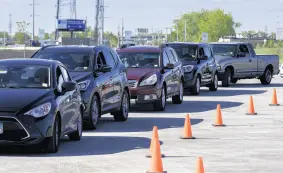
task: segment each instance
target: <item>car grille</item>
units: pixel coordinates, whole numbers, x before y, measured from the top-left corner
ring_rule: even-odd
[[[137,86],[137,81],[135,80],[128,80],[129,86],[131,88],[136,88]]]
[[[20,141],[24,139],[29,137],[29,135],[23,126],[17,119],[9,117],[0,117],[0,122],[4,123],[3,124],[3,134],[0,134],[0,141]]]

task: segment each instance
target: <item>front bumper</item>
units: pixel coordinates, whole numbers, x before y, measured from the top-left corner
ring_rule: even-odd
[[[91,90],[87,90],[85,91],[81,91],[81,96],[84,107],[83,115],[83,119],[86,121],[89,121],[91,106],[92,94]]]
[[[137,100],[136,101],[136,103],[139,104],[143,104],[152,103],[160,99],[161,95],[161,88],[158,88],[154,86],[144,86],[146,87],[130,88],[131,95],[131,99]]]
[[[184,87],[185,89],[189,89],[193,87],[195,83],[196,79],[196,76],[195,76],[193,71],[189,73],[184,73]]]
[[[52,136],[53,118],[55,116],[49,115],[41,119],[35,119],[34,117],[28,116],[1,116],[0,114],[0,120],[1,124],[3,124],[2,134],[0,134],[0,145],[31,145],[38,144],[44,140],[44,139]]]

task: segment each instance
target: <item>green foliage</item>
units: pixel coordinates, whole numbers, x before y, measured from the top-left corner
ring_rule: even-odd
[[[172,34],[172,38],[170,38],[170,41],[176,41],[177,34],[176,32],[178,27],[179,42],[180,41],[187,41],[200,42],[202,38],[202,33],[207,31],[208,35],[209,42],[214,41],[218,41],[219,38],[224,36],[235,35],[235,30],[236,28],[241,26],[241,24],[234,21],[232,16],[230,13],[226,13],[222,10],[220,9],[216,9],[214,10],[202,10],[199,12],[193,12],[185,14],[177,21],[179,22],[175,22],[174,28],[175,30]],[[186,26],[187,38],[184,38],[185,28],[185,24],[186,22]]]
[[[5,37],[6,39],[11,37],[9,36],[8,32],[0,32],[0,38],[4,38],[4,35],[6,36]],[[5,34],[4,34],[4,33],[5,33]]]
[[[109,46],[112,47],[117,47],[118,43],[118,37],[111,32],[108,32],[104,33],[105,40],[106,38],[109,42]]]
[[[24,44],[26,40],[29,40],[30,38],[28,31],[29,30],[27,30],[30,25],[31,24],[25,21],[20,21],[22,22],[16,22],[17,26],[17,30],[18,30],[14,36],[14,37],[18,44]]]

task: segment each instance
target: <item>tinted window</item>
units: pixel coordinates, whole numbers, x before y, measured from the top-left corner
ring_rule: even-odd
[[[65,52],[67,51],[62,52],[61,53],[59,49],[56,51],[43,51],[36,53],[34,57],[32,58],[44,59],[55,60],[59,61],[65,65],[69,71],[88,71],[90,59],[90,53],[81,52]]]
[[[0,88],[49,88],[51,84],[50,79],[51,81],[50,74],[50,69],[48,66],[30,65],[4,65],[0,64]]]
[[[159,63],[160,53],[158,52],[118,52],[120,58],[123,63],[124,63],[126,67],[133,68],[156,68],[160,67]]]
[[[205,53],[203,47],[200,47],[199,50],[199,57],[201,57],[201,56],[205,55]]]
[[[102,53],[104,53],[105,61],[106,59],[106,64],[111,66],[113,69],[115,67],[116,63],[113,56],[112,55],[108,50],[107,50]]]
[[[169,59],[167,54],[166,51],[163,51],[163,64],[164,68],[169,62]]]
[[[177,54],[179,59],[190,59],[195,60],[197,56],[197,53],[198,47],[194,45],[170,45],[170,47],[172,47],[175,51]]]
[[[214,55],[229,56],[233,56],[233,58],[236,54],[237,50],[237,45],[235,44],[211,44],[211,45]]]
[[[211,56],[211,52],[209,48],[210,47],[205,46],[204,48],[204,52],[207,57],[208,55],[208,58],[211,58],[212,54]]]
[[[175,64],[176,62],[175,58],[170,50],[168,50],[166,51],[169,59],[170,63]]]

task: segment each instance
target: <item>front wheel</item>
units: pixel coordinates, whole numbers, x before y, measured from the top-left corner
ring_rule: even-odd
[[[228,67],[228,69],[226,69],[224,74],[224,78],[222,82],[222,86],[225,87],[229,87],[230,86],[231,78],[231,71]]]
[[[81,110],[80,109],[80,114],[78,118],[77,125],[77,130],[74,132],[68,135],[69,139],[73,141],[77,141],[81,140],[82,135],[83,123],[82,124],[83,117],[82,119],[83,115],[83,111]]]
[[[192,89],[192,94],[195,95],[199,95],[200,91],[200,89],[201,81],[199,76],[197,76],[196,81]]]
[[[114,118],[117,121],[122,121],[122,122],[127,120],[128,118],[130,101],[128,92],[125,89],[122,96],[122,98],[121,105],[119,111],[114,113],[113,112]]]
[[[163,86],[161,91],[161,95],[158,101],[153,104],[155,110],[158,111],[164,111],[166,106],[167,98],[165,90],[165,87]]]
[[[184,92],[183,83],[181,80],[179,88],[179,94],[172,97],[172,100],[173,104],[181,104],[183,101],[183,94]]]
[[[210,84],[209,89],[211,91],[217,91],[218,87],[218,77],[216,73],[214,76],[213,82]]]
[[[238,80],[239,79],[236,79],[232,78],[231,81],[231,83],[236,84]]]
[[[60,135],[60,123],[59,118],[60,117],[56,116],[53,126],[53,128],[52,137],[49,138],[44,145],[45,145],[45,151],[48,153],[57,153],[59,149]]]
[[[89,128],[94,130],[96,129],[96,125],[98,122],[101,115],[100,115],[101,113],[100,108],[100,104],[97,96],[95,94],[92,99],[90,111],[89,122]]]
[[[272,78],[272,74],[271,70],[267,68],[264,73],[262,77],[261,76],[260,80],[263,85],[267,85],[271,83]]]

